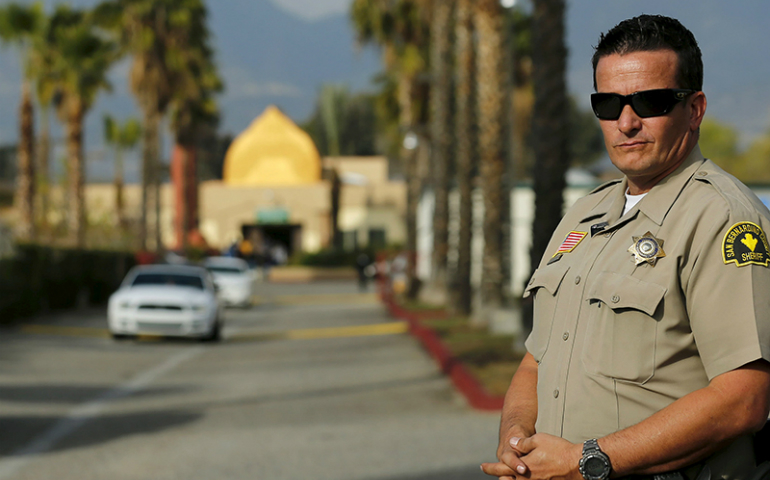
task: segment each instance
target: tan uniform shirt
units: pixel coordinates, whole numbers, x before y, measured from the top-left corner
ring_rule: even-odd
[[[689,393],[707,386],[711,378],[761,358],[770,360],[770,250],[765,234],[770,228],[770,211],[743,185],[703,156],[697,146],[685,162],[657,185],[622,218],[627,180],[608,183],[578,201],[564,216],[524,294],[535,295],[534,329],[525,345],[538,363],[538,408],[537,431],[560,436],[574,443],[601,437],[637,423]]]

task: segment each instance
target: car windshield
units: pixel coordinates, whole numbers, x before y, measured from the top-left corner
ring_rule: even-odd
[[[191,287],[200,290],[204,290],[204,286],[201,277],[188,275],[168,273],[139,273],[134,279],[131,286],[148,285],[170,285]]]
[[[210,265],[206,267],[209,271],[213,273],[226,274],[242,274],[245,270],[237,267],[219,266],[214,266]]]

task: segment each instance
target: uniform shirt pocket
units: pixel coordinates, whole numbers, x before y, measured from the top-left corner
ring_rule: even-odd
[[[558,299],[557,293],[566,274],[569,269],[568,265],[556,263],[548,266],[542,267],[535,271],[523,294],[524,298],[534,295],[534,312],[533,329],[526,342],[527,349],[539,364],[547,350],[556,306]]]
[[[587,296],[589,312],[587,319],[586,336],[583,347],[582,360],[587,373],[608,377],[621,381],[642,384],[650,380],[655,372],[656,339],[660,315],[658,308],[666,292],[666,288],[654,283],[645,282],[626,275],[607,272],[601,272],[588,290]]]

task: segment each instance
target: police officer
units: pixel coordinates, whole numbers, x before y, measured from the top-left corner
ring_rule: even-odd
[[[534,328],[526,343],[528,351],[512,380],[502,412],[498,462],[481,465],[485,473],[503,478],[590,480],[662,474],[683,479],[745,479],[755,467],[751,436],[766,423],[770,406],[770,252],[766,233],[770,227],[770,213],[747,187],[702,156],[697,141],[707,102],[702,89],[703,69],[700,50],[692,33],[673,18],[644,15],[622,22],[601,37],[593,59],[595,92],[590,101],[599,119],[610,158],[626,177],[601,186],[579,201],[565,214],[524,294],[534,296]]]

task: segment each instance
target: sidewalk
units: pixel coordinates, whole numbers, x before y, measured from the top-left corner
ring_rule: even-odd
[[[490,411],[500,410],[503,405],[504,397],[492,395],[486,391],[480,381],[470,373],[468,369],[457,360],[452,353],[441,341],[437,333],[425,325],[421,320],[441,318],[447,315],[444,309],[440,310],[417,312],[408,310],[397,303],[392,293],[379,284],[380,298],[392,316],[406,321],[409,326],[409,332],[418,339],[435,360],[442,372],[449,376],[455,387],[466,399],[472,407],[479,410]]]

